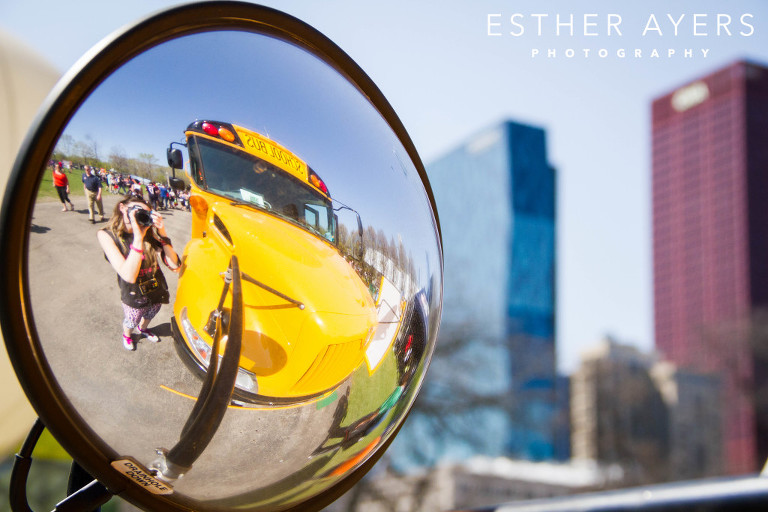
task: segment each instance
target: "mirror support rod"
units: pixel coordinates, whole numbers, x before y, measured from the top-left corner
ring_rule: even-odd
[[[242,273],[242,279],[246,281],[256,285],[273,294],[299,307],[302,311],[305,307],[303,303],[284,294],[255,279],[247,274]]]
[[[211,337],[213,341],[209,365],[207,371],[207,375],[195,404],[182,430],[181,438],[185,436],[193,424],[197,421],[200,416],[200,412],[207,400],[215,383],[218,372],[219,358],[218,356],[220,343],[223,333],[223,311],[224,303],[229,292],[233,277],[231,264],[223,274],[224,283],[217,309],[212,312],[208,321],[204,329]]]
[[[232,286],[232,308],[228,331],[228,339],[218,368],[214,363],[216,353],[212,352],[209,372],[216,374],[208,377],[212,383],[208,392],[208,385],[201,393],[197,403],[203,402],[202,406],[194,408],[179,441],[170,451],[158,450],[159,457],[150,468],[156,471],[159,479],[168,482],[176,480],[189,470],[211,441],[217,430],[229,405],[234,388],[238,370],[242,343],[243,321],[243,304],[241,278],[237,257],[233,255],[231,260]]]
[[[26,493],[26,485],[28,476],[32,461],[31,455],[36,444],[45,427],[41,420],[38,418],[27,436],[18,454],[16,454],[11,475],[9,492],[10,494],[9,498],[11,509],[15,512],[33,512],[28,504]]]
[[[214,340],[214,344],[218,341],[217,334],[221,334],[224,306],[225,299],[229,292],[229,289],[232,282],[232,271],[231,266],[222,275],[224,279],[224,284],[217,307],[209,316],[209,320],[204,327],[204,331]],[[211,354],[218,354],[218,347],[213,347]],[[213,360],[208,364],[213,364]]]
[[[32,461],[32,453],[45,427],[42,421],[38,418],[31,429],[20,450],[16,455],[10,479],[9,500],[12,512],[33,512],[28,503],[26,492],[26,484]],[[91,482],[79,490],[71,494],[56,505],[53,512],[75,512],[96,511],[100,510],[100,506],[108,502],[113,495],[105,486],[96,480],[92,480]],[[76,465],[76,461],[73,465],[73,472]]]
[[[92,482],[68,497],[56,505],[53,512],[77,512],[92,511],[97,512],[101,510],[101,506],[109,501],[113,495],[107,488],[97,480],[93,480]]]

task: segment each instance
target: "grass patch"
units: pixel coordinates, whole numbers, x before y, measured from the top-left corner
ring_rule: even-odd
[[[41,436],[34,450],[34,458],[39,459],[67,461],[71,461],[71,457],[60,445],[46,428]]]
[[[343,426],[348,424],[379,408],[397,386],[397,366],[390,349],[390,356],[385,359],[375,373],[369,376],[365,364],[354,374],[349,399],[348,411]]]

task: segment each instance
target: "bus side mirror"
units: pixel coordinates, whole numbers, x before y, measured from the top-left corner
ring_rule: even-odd
[[[169,178],[169,183],[171,187],[175,190],[183,190],[186,188],[186,184],[182,179],[174,177],[170,177],[172,178]],[[176,151],[180,151],[178,150],[173,150]]]
[[[347,256],[358,261],[363,261],[365,254],[365,244],[364,233],[361,216],[357,211],[347,206],[343,205],[335,210],[334,216],[335,232],[335,236],[344,249]]]
[[[169,166],[174,170],[183,168],[183,158],[180,149],[168,147],[167,152],[167,161]]]
[[[284,13],[243,1],[202,1],[170,8],[112,35],[67,74],[52,93],[24,141],[8,181],[0,215],[0,323],[9,358],[30,401],[46,429],[102,489],[150,512],[236,512],[319,511],[354,485],[384,453],[403,424],[422,385],[437,338],[442,298],[442,254],[439,226],[426,172],[407,132],[378,88],[347,54],[315,29]],[[153,196],[168,169],[154,160],[166,146],[171,189],[182,188],[183,144],[177,141],[193,116],[210,112],[241,126],[262,129],[310,164],[348,206],[331,210],[334,199],[304,186],[293,202],[314,208],[316,224],[294,227],[282,217],[281,203],[252,203],[258,192],[202,178],[203,165],[218,167],[227,178],[258,168],[232,165],[231,150],[254,142],[235,133],[206,130],[195,135],[201,166],[191,166],[191,198],[181,193],[182,210],[172,201],[162,215],[166,234],[154,237],[166,252],[170,240],[183,262],[177,275],[142,279],[126,300],[160,305],[150,327],[164,338],[162,344],[137,336],[129,344],[120,335],[124,319],[113,266],[103,256],[96,225],[59,214],[59,206],[39,193],[50,190],[50,160],[62,137],[79,133],[75,128],[100,118],[99,147],[125,144],[133,154],[121,171]],[[375,298],[383,278],[390,280],[404,312],[428,290],[423,352],[416,360],[404,349],[411,324],[390,322],[390,307]],[[226,344],[203,330],[210,313],[231,311],[242,280],[243,322],[229,312]],[[91,483],[58,510],[91,510],[88,500],[105,496]],[[161,88],[170,58],[178,63],[184,88]],[[120,207],[140,199],[105,194],[116,226],[123,217]],[[50,272],[50,260],[73,261],[73,272]],[[221,95],[199,76],[214,76],[229,89]],[[338,214],[338,241],[326,238],[332,214]],[[288,166],[290,158],[275,147],[265,156]],[[224,200],[206,201],[224,189],[240,192]],[[296,77],[311,77],[324,85],[315,91]],[[365,262],[349,261],[359,254],[362,234],[365,238]],[[266,174],[276,190],[284,191],[277,174]],[[72,331],[87,350],[72,350]],[[70,299],[81,307],[61,308]],[[228,331],[241,333],[240,345]],[[53,243],[66,236],[68,244]]]

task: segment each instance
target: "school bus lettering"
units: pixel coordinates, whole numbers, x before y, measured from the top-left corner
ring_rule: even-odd
[[[249,147],[263,153],[267,153],[267,146],[263,141],[257,140],[250,136],[245,137],[245,144]]]
[[[236,130],[245,147],[266,160],[289,170],[294,174],[302,179],[306,180],[308,176],[305,163],[293,155],[276,144],[264,138],[253,132],[243,130],[237,127]]]
[[[264,141],[256,139],[256,138],[248,134],[241,134],[241,138],[246,146],[251,148],[262,153],[267,154],[268,150],[266,145]]]
[[[297,160],[291,156],[287,155],[282,151],[272,145],[271,149],[271,153],[272,157],[297,171],[301,168],[301,163]]]

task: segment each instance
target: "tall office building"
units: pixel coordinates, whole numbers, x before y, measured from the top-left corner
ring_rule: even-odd
[[[755,398],[765,393],[766,347],[765,322],[761,313],[768,305],[768,143],[768,68],[748,62],[738,62],[683,86],[655,100],[652,107],[653,153],[653,236],[655,331],[657,350],[679,366],[720,374],[724,392],[717,398],[723,406],[724,458],[728,474],[756,471],[768,456],[768,427],[763,407]]]
[[[479,454],[540,460],[567,457],[568,447],[556,442],[556,412],[555,319],[555,171],[547,162],[545,130],[513,122],[504,122],[473,137],[427,167],[441,221],[444,251],[444,304],[440,338],[421,400],[444,404],[443,423],[448,429],[465,422],[464,433],[452,431],[434,451],[435,458],[443,454],[456,461]],[[404,429],[405,438],[422,423],[417,409]],[[438,426],[430,430],[424,427],[417,449],[432,441]]]

